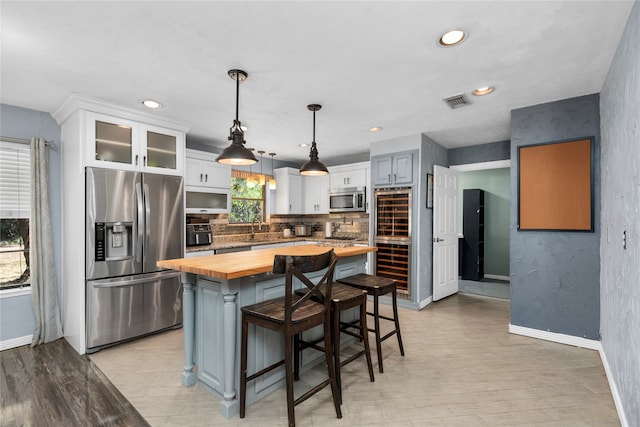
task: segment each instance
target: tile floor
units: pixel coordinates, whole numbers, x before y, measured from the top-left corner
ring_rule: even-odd
[[[429,305],[421,311],[399,310],[406,357],[400,357],[396,341],[392,338],[383,343],[385,374],[378,374],[374,355],[375,383],[369,383],[365,362],[362,358],[343,368],[344,401],[342,407],[343,419],[336,419],[328,388],[296,407],[296,422],[301,426],[620,426],[602,364],[596,351],[563,345],[508,333],[509,301],[468,294],[459,294]],[[185,388],[179,384],[182,365],[182,329],[139,340],[95,353],[91,358],[152,426],[286,426],[287,420],[284,391],[280,389],[261,401],[247,408],[247,418],[224,419],[219,413],[217,400],[201,386]]]

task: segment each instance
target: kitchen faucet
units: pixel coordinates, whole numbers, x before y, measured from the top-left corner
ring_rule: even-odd
[[[258,225],[258,230],[261,231],[262,223],[263,225],[262,221],[260,221],[254,218],[251,224],[251,235],[250,239],[253,240],[255,235],[254,226],[255,223],[259,224]]]

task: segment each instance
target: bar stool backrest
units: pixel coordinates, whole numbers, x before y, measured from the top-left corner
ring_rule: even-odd
[[[337,257],[333,249],[323,254],[307,256],[275,255],[272,272],[275,274],[281,274],[286,273],[285,286],[285,324],[290,324],[294,313],[308,300],[313,296],[318,297],[317,301],[321,301],[324,306],[327,316],[330,311],[330,299],[334,273]],[[293,278],[295,277],[306,286],[306,292],[297,301],[293,302]],[[327,270],[321,279],[315,283],[308,278],[306,274],[318,271],[326,268]],[[326,291],[327,299],[320,290]],[[304,313],[300,314],[304,317]]]

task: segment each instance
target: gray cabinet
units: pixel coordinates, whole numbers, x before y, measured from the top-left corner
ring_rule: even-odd
[[[199,278],[197,282],[196,329],[196,341],[199,345],[196,350],[196,363],[198,367],[198,379],[210,389],[222,395],[224,391],[224,364],[220,362],[224,359],[223,347],[224,335],[224,326],[223,311],[224,301],[220,282],[212,281]]]
[[[384,186],[407,185],[413,184],[413,152],[401,153],[391,155],[377,156],[372,157],[371,165],[372,173],[372,181],[375,186]]]

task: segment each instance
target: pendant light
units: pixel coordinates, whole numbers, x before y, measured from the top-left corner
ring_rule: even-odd
[[[274,190],[276,189],[276,186],[275,173],[273,169],[273,159],[276,154],[277,153],[269,153],[269,154],[271,157],[272,175],[273,175],[269,181],[269,189]]]
[[[230,130],[230,135],[227,140],[232,141],[231,145],[224,149],[222,153],[218,157],[216,161],[220,163],[234,165],[248,165],[256,163],[257,160],[252,152],[245,147],[244,133],[241,127],[241,123],[238,118],[239,102],[239,87],[240,81],[244,81],[248,76],[246,72],[238,69],[233,69],[228,71],[229,77],[236,81],[236,116],[233,124]]]
[[[258,183],[260,186],[264,186],[266,181],[265,175],[263,173],[263,166],[262,168],[263,160],[263,154],[266,152],[263,150],[258,150],[258,152],[260,155],[260,174],[258,178]]]
[[[301,175],[317,176],[321,175],[325,175],[329,173],[327,167],[323,163],[319,161],[318,156],[318,152],[315,139],[315,112],[321,109],[321,105],[315,104],[311,104],[307,106],[308,110],[313,111],[313,138],[309,156],[310,160],[303,164],[299,171]]]

